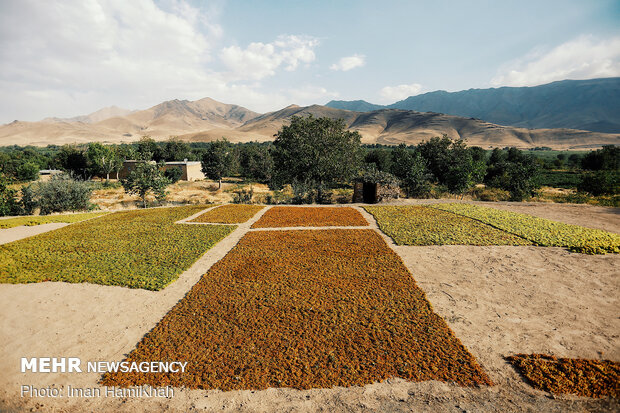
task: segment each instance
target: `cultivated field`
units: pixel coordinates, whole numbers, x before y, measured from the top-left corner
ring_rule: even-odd
[[[0,284],[1,344],[0,407],[49,410],[229,410],[252,411],[294,410],[445,411],[618,411],[618,361],[620,357],[618,306],[618,234],[579,228],[573,225],[608,220],[610,228],[619,227],[614,209],[573,209],[569,225],[511,213],[509,204],[495,209],[445,203],[431,206],[274,207],[222,206],[194,206],[114,213],[1,246],[2,270]],[[189,371],[184,374],[46,374],[18,373],[19,357],[44,355],[92,360],[188,360]],[[174,399],[97,398],[77,399],[19,398],[20,384],[67,386],[130,385],[144,384],[176,386]],[[560,359],[560,367],[539,366],[551,359],[530,354],[549,354]],[[103,234],[106,242],[96,241],[93,234]],[[572,386],[571,375],[584,379]]]

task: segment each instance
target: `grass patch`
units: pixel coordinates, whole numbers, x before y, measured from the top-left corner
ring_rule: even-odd
[[[582,180],[584,173],[581,171],[568,171],[544,170],[540,173],[539,180],[540,185],[549,187],[570,189],[571,188],[576,188]]]
[[[531,241],[536,245],[547,246],[565,247],[574,252],[593,254],[616,253],[620,252],[620,235],[601,230],[562,223],[525,214],[468,204],[436,204],[429,207],[451,212],[481,221],[494,227],[516,235]]]
[[[0,283],[26,283],[47,281],[82,282],[157,290],[161,289],[173,281],[202,255],[220,240],[234,230],[234,226],[175,225],[174,222],[206,208],[202,205],[118,212],[92,220],[81,222],[46,233],[0,246]]]
[[[215,223],[232,224],[245,222],[252,218],[256,213],[264,208],[263,206],[253,205],[244,205],[232,204],[230,205],[225,205],[214,208],[200,215],[191,221],[189,222]]]
[[[144,384],[206,389],[264,389],[270,387],[291,387],[300,389],[363,385],[396,376],[415,381],[438,380],[469,386],[492,383],[475,359],[455,336],[441,317],[436,314],[400,259],[375,231],[338,229],[310,231],[251,231],[221,260],[212,267],[192,289],[143,339],[129,355],[126,361],[181,360],[189,362],[185,374],[114,373],[105,375],[102,380],[103,385],[135,386]]]
[[[506,358],[525,377],[534,388],[556,394],[573,394],[588,397],[612,397],[616,398],[620,397],[620,363],[607,360],[596,360],[561,358],[540,354],[518,354]]]
[[[365,210],[374,216],[381,230],[393,239],[397,245],[413,245],[417,246],[432,245],[532,245],[529,241],[465,217],[449,212],[418,206],[364,206]]]
[[[11,228],[24,225],[25,226],[32,226],[50,223],[73,223],[107,214],[107,212],[93,212],[89,213],[81,213],[71,214],[55,215],[33,216],[26,216],[13,218],[3,219],[0,220],[0,229]]]
[[[279,206],[270,208],[256,223],[252,224],[252,228],[302,227],[323,226],[367,226],[368,222],[363,217],[358,210],[348,207],[302,207]]]

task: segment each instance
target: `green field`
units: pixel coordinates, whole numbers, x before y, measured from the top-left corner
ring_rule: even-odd
[[[97,219],[80,222],[36,236],[0,246],[0,283],[27,283],[47,281],[82,282],[156,290],[161,289],[172,282],[210,248],[236,228],[230,225],[186,225],[173,223],[204,209],[205,205],[159,208],[112,213]]]
[[[580,171],[563,171],[547,170],[543,170],[540,175],[539,182],[542,186],[547,186],[557,188],[563,188],[567,189],[576,188],[581,181],[584,175],[584,173]]]

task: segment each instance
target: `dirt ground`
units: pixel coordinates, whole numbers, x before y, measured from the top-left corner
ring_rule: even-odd
[[[19,396],[20,385],[72,387],[95,386],[100,376],[93,373],[71,374],[19,373],[19,357],[51,356],[56,357],[79,357],[83,360],[120,361],[136,344],[191,287],[210,266],[226,254],[267,209],[266,208],[215,246],[169,287],[158,292],[86,284],[44,283],[24,285],[0,284],[0,411],[195,411],[427,411],[452,412],[475,411],[620,411],[620,401],[607,399],[598,400],[569,396],[555,396],[532,389],[504,360],[504,356],[521,352],[542,352],[560,356],[620,360],[619,275],[620,255],[593,256],[571,253],[559,248],[446,246],[402,247],[393,245],[388,237],[383,237],[401,257],[439,315],[443,316],[457,336],[479,361],[496,385],[491,387],[467,388],[435,381],[416,383],[395,379],[360,387],[304,390],[282,389],[225,392],[176,389],[172,398],[23,398]],[[620,231],[619,210],[584,205],[522,204],[499,203],[490,205],[582,225]],[[374,229],[376,224],[370,215],[362,211]]]
[[[68,225],[67,223],[49,223],[45,224],[31,226],[21,226],[10,228],[0,229],[0,245],[15,241],[21,239],[26,238],[46,232]]]
[[[196,182],[180,181],[171,185],[167,189],[169,193],[166,199],[169,204],[183,204],[190,203],[194,204],[215,203],[228,203],[232,201],[233,192],[239,188],[238,180],[233,178],[227,178],[222,184],[222,189],[218,188],[218,182],[210,180],[194,181]],[[135,208],[141,201],[137,195],[130,195],[124,192],[124,188],[118,188],[100,189],[93,191],[91,198],[91,202],[97,205],[101,210],[110,211]],[[256,194],[267,191],[266,185],[254,184],[253,189]],[[154,202],[155,198],[150,194],[147,198],[147,202]]]

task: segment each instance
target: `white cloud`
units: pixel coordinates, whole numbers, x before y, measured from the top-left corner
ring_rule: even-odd
[[[413,96],[421,93],[422,89],[422,85],[415,83],[411,84],[403,84],[395,86],[387,86],[381,89],[380,95],[384,102],[389,102],[391,103],[402,100],[410,96]]]
[[[231,71],[231,75],[237,78],[258,80],[268,76],[273,76],[277,68],[284,66],[285,70],[292,71],[296,69],[300,63],[309,63],[315,60],[314,48],[319,44],[318,40],[312,37],[306,36],[281,35],[273,43],[263,43],[259,42],[251,43],[244,50],[238,46],[231,46],[222,49],[219,55],[222,61]]]
[[[87,112],[111,104],[133,107],[144,107],[166,97],[175,97],[218,86],[223,80],[208,73],[204,69],[211,58],[210,54],[221,30],[217,24],[211,23],[210,17],[182,2],[176,2],[176,8],[183,7],[177,14],[161,9],[150,0],[134,0],[130,2],[119,0],[91,0],[67,2],[44,2],[25,0],[12,2],[2,2],[0,9],[0,96],[0,110],[3,117],[13,114],[36,119],[46,115],[64,116]],[[38,102],[27,95],[27,90],[47,97]]]
[[[495,77],[490,81],[493,86],[533,86],[565,79],[582,79],[620,76],[620,37],[614,37],[607,39],[600,39],[590,35],[584,35],[549,50],[545,51],[539,49],[532,52],[522,58],[508,63],[502,66]]]
[[[16,120],[37,120],[50,116],[68,117],[89,113],[111,104],[140,110],[170,99],[198,99],[208,96],[227,103],[236,103],[258,111],[274,110],[292,102],[294,92],[288,90],[264,91],[258,80],[282,70],[292,71],[315,60],[318,40],[307,36],[283,35],[268,43],[252,43],[246,47],[222,47],[224,31],[218,23],[218,8],[207,5],[195,6],[185,0],[161,0],[156,3],[152,0],[79,0],[59,2],[28,0],[0,1],[0,123]],[[231,70],[226,71],[216,70],[218,59]]]
[[[336,63],[332,64],[330,67],[331,70],[342,71],[348,71],[357,67],[361,67],[365,65],[365,55],[354,54],[353,56],[343,57]]]

